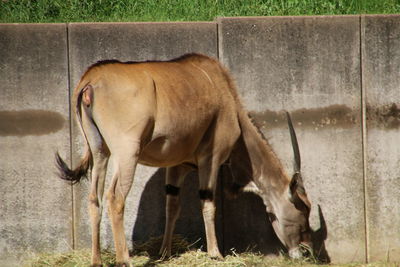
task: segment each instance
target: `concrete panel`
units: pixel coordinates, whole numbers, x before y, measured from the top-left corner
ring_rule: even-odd
[[[400,203],[398,199],[400,194],[400,148],[399,144],[400,132],[400,78],[399,74],[400,64],[400,16],[362,16],[363,74],[363,87],[365,88],[367,117],[367,144],[366,148],[367,172],[366,192],[367,196],[367,213],[369,256],[370,261],[383,260],[400,261]]]
[[[69,24],[69,33],[70,62],[71,76],[71,87],[75,86],[86,68],[97,61],[107,59],[118,59],[122,61],[161,60],[171,59],[190,52],[197,52],[217,57],[217,28],[215,23],[116,23],[114,24]],[[165,216],[164,170],[140,166],[135,176],[135,180],[127,202],[125,226],[128,243],[146,241],[153,236],[158,236],[163,233]],[[202,239],[199,245],[204,244],[204,232],[198,197],[197,177],[193,175],[188,177],[182,193],[183,197],[183,209],[175,232],[181,234],[190,240]],[[89,182],[84,182],[80,185],[75,186],[76,241],[77,247],[90,247],[90,234],[89,219],[87,211],[87,194]],[[103,215],[102,231],[103,235],[102,242],[104,248],[113,246],[112,232],[106,212]],[[75,160],[81,155],[82,139],[75,125],[72,130],[73,136],[73,152]],[[111,178],[109,173],[107,180]]]
[[[245,105],[261,128],[278,155],[283,161],[289,173],[292,173],[292,153],[286,121],[281,111],[285,109],[291,112],[298,135],[302,157],[304,179],[306,188],[313,205],[311,217],[311,226],[315,230],[314,239],[320,259],[336,262],[365,261],[365,234],[361,115],[360,52],[359,17],[355,16],[319,17],[219,18],[219,54],[222,61],[232,72]],[[255,240],[261,248],[273,252],[272,247],[278,247],[267,242],[276,242],[269,225],[265,221],[265,215],[261,201],[243,197],[240,203],[224,201],[224,232],[225,250],[238,245],[243,237],[234,232],[246,233],[246,240]]]
[[[70,148],[69,125],[69,105],[67,47],[67,37],[66,26],[61,24],[21,25],[1,24],[0,30],[0,194],[0,266],[19,266],[15,261],[28,254],[26,252],[57,252],[69,250],[72,245],[72,222],[71,187],[57,178],[55,174],[54,154],[58,149],[69,160]]]

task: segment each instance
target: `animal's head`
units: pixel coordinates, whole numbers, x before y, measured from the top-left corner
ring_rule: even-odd
[[[300,174],[296,173],[289,184],[285,194],[282,195],[278,201],[267,206],[267,211],[275,232],[282,243],[287,247],[290,257],[295,258],[300,258],[310,251],[312,247],[311,234],[311,230],[309,224],[309,217],[311,206],[303,187]]]
[[[256,138],[246,138],[246,136],[238,141],[231,154],[229,163],[230,169],[234,178],[234,183],[228,192],[232,196],[236,196],[240,192],[253,192],[259,195],[263,200],[266,206],[268,215],[274,229],[278,237],[288,250],[291,257],[296,258],[303,256],[303,252],[311,252],[312,245],[311,236],[311,230],[309,226],[309,217],[311,206],[306,194],[300,169],[301,163],[299,149],[296,136],[289,114],[287,113],[288,122],[295,159],[295,167],[294,174],[290,180],[283,171],[283,167],[270,148],[265,149],[267,152],[258,156],[256,147],[259,146],[257,142],[251,143]],[[262,165],[261,170],[254,166]],[[266,144],[268,140],[264,140]]]
[[[285,187],[282,193],[277,195],[267,206],[267,211],[274,229],[279,239],[287,248],[289,252],[289,256],[293,258],[300,258],[312,250],[311,231],[309,224],[309,216],[311,208],[311,204],[306,194],[300,169],[301,165],[300,155],[296,136],[289,114],[287,113],[289,128],[291,136],[293,149],[295,157],[295,172],[290,181]]]

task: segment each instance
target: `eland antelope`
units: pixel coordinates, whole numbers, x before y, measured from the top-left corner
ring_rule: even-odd
[[[310,203],[305,192],[300,172],[300,158],[294,131],[288,115],[291,136],[294,144],[296,168],[293,177],[289,177],[267,141],[253,124],[240,101],[233,82],[228,72],[218,61],[200,54],[189,54],[170,61],[136,62],[103,61],[90,66],[80,80],[73,93],[72,104],[86,144],[85,155],[75,169],[70,169],[57,153],[56,157],[61,178],[76,183],[91,169],[91,183],[89,197],[89,207],[92,235],[92,266],[101,266],[100,247],[100,224],[103,204],[102,203],[107,164],[111,154],[115,166],[112,181],[106,193],[115,246],[117,264],[129,265],[129,258],[124,229],[124,210],[126,198],[132,186],[136,165],[141,164],[166,168],[166,221],[164,237],[160,253],[169,256],[171,252],[171,238],[180,210],[179,190],[187,173],[195,168],[199,175],[199,194],[205,227],[208,254],[212,257],[222,257],[217,244],[215,229],[215,191],[219,167],[225,162],[229,162],[235,181],[233,188],[235,192],[250,190],[261,196],[266,206],[266,210],[279,239],[287,248],[291,257],[301,257],[301,244],[311,245],[309,221]]]

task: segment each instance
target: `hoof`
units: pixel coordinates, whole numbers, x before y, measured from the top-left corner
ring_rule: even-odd
[[[162,261],[168,260],[168,259],[172,257],[164,254],[159,254],[158,257],[159,255],[159,260]]]
[[[208,253],[210,258],[217,260],[223,260],[223,257],[221,253],[219,252],[210,252]]]
[[[104,266],[100,263],[95,263],[97,264],[91,264],[90,267],[102,267]]]
[[[166,259],[169,259],[171,256],[171,252],[169,251],[166,250],[168,249],[161,249],[159,252],[159,257],[161,261],[162,259],[162,261]]]
[[[132,267],[132,265],[128,262],[119,263],[117,262],[115,266],[118,267]]]

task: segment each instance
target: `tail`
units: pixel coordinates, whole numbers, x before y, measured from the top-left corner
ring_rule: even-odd
[[[65,162],[60,156],[58,152],[56,154],[56,161],[57,167],[59,171],[59,177],[64,180],[71,182],[73,184],[79,183],[81,179],[87,175],[87,172],[91,163],[91,153],[89,149],[88,148],[84,157],[76,168],[72,170],[68,166]]]
[[[63,159],[61,157],[57,151],[56,156],[56,164],[59,171],[59,177],[64,180],[68,181],[74,184],[78,183],[82,178],[87,176],[88,169],[92,164],[92,154],[88,142],[86,135],[83,130],[82,123],[82,115],[81,108],[82,96],[84,92],[87,87],[87,84],[78,91],[76,97],[74,93],[74,98],[76,98],[76,112],[77,117],[79,125],[85,138],[86,144],[86,149],[85,156],[81,160],[78,166],[74,169],[70,169]]]

